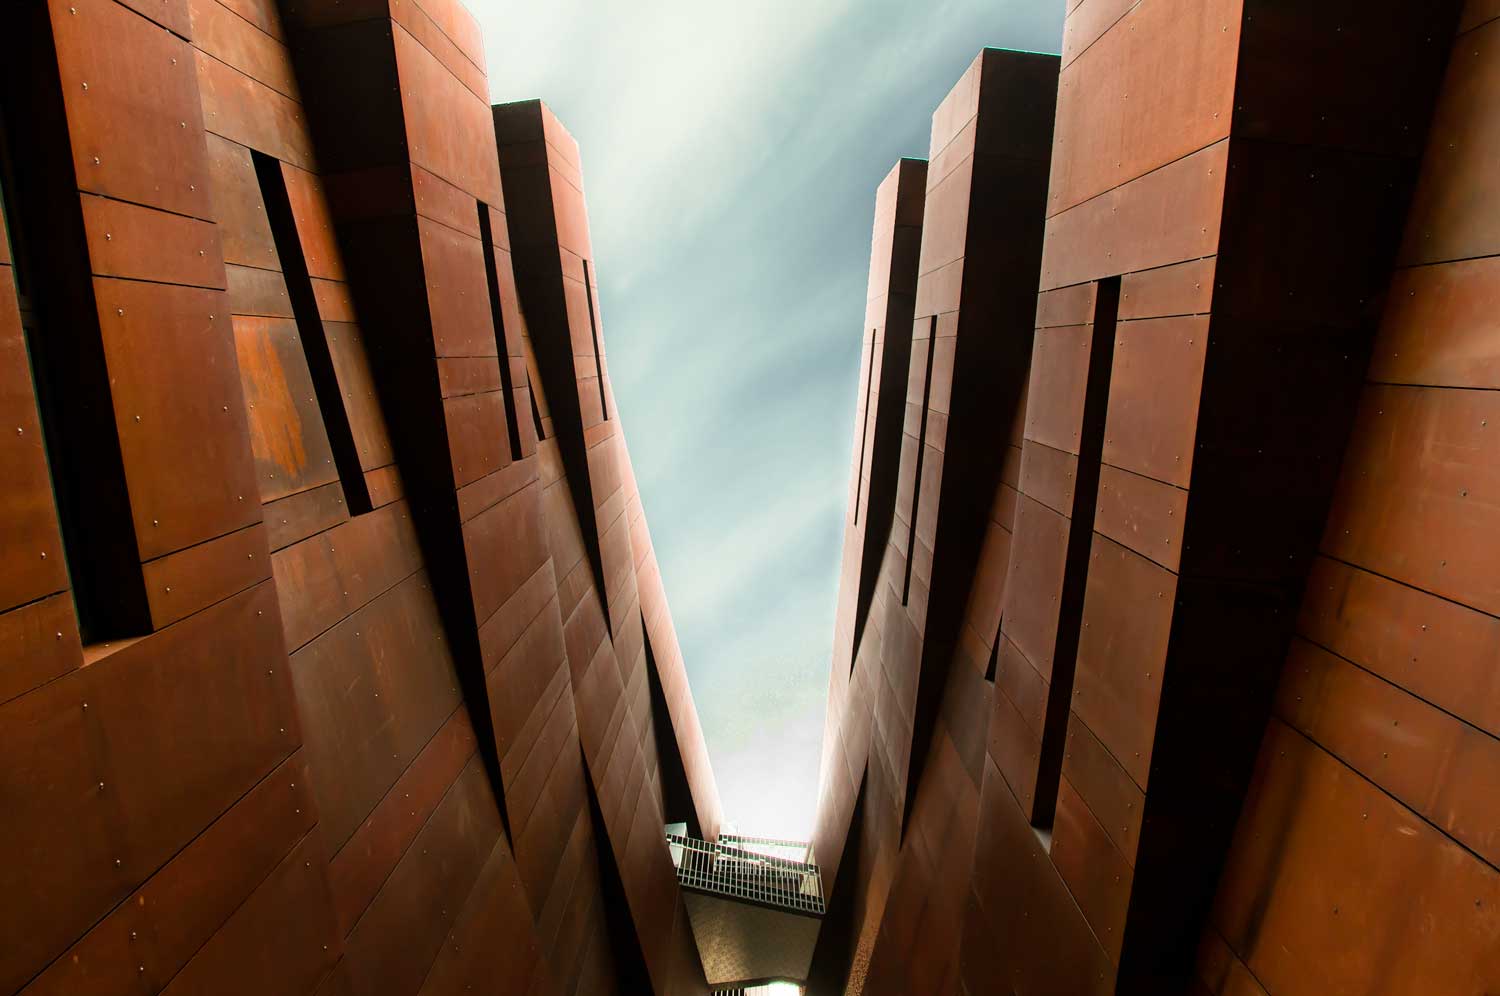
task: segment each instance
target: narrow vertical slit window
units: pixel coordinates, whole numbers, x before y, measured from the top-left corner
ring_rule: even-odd
[[[595,361],[598,387],[600,398],[602,417],[607,421],[610,417],[604,381],[601,337],[599,333],[592,287],[593,274],[588,260],[584,260],[583,264],[585,288]]]
[[[497,347],[508,439],[512,462],[523,458],[512,373],[504,323],[490,208],[483,201],[476,201],[492,318]]]
[[[916,450],[915,473],[911,504],[906,562],[902,596],[902,605],[908,604],[917,536],[917,523],[920,506],[922,476],[925,454],[925,440],[928,423],[932,373],[936,342],[937,315],[933,315],[930,320],[920,416],[920,424]]]
[[[37,411],[37,424],[63,548],[52,553],[60,559],[73,600],[82,643],[87,646],[148,634],[152,625],[128,488],[75,173],[60,98],[35,95],[57,93],[58,68],[51,38],[36,37],[25,24],[0,41],[0,62],[9,85],[0,88],[0,209],[5,217],[0,239],[9,239],[11,265],[5,268],[14,293]]]
[[[358,453],[348,412],[341,392],[330,346],[318,309],[316,298],[299,237],[280,160],[252,149],[251,155],[277,254],[281,262],[287,292],[319,408],[350,513],[355,514],[370,511],[373,505]]]
[[[1098,281],[1076,473],[1051,678],[1045,715],[1032,822],[1039,830],[1050,830],[1054,819],[1070,711],[1098,493],[1120,294],[1120,277],[1113,277]]]
[[[529,402],[536,436],[539,442],[548,438],[546,423],[550,420],[543,415],[542,406],[544,399],[539,395],[540,385],[540,377],[535,362],[535,357],[529,339],[523,337],[523,350],[525,361]]]
[[[862,413],[862,420],[858,461],[855,467],[856,489],[853,524],[858,525],[861,512],[863,493],[862,489],[865,459],[871,418],[870,403],[872,395],[876,329],[872,328],[869,335],[869,353],[865,374],[866,388]]]

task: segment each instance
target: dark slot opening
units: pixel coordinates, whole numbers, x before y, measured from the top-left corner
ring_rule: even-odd
[[[1093,533],[1120,294],[1120,277],[1111,277],[1098,282],[1077,469],[1051,679],[1038,766],[1033,825],[1045,830],[1052,827],[1062,768]]]
[[[998,652],[1000,644],[1000,638],[997,632],[987,663],[984,680],[992,684],[995,682],[997,673],[998,663]]]
[[[931,316],[923,386],[922,404],[915,465],[915,475],[909,519],[909,531],[902,597],[902,605],[908,604],[917,533],[917,527],[925,450],[925,439],[928,423],[933,361],[935,352],[937,316]]]
[[[52,33],[45,6],[16,12],[0,36],[0,194],[3,199],[23,334],[37,402],[40,426],[62,537],[63,555],[84,645],[150,633],[151,621],[104,348]]]
[[[489,207],[482,202],[477,202],[478,215],[490,301],[490,305],[497,346],[508,438],[512,461],[521,460],[522,452],[514,386],[502,309],[494,242]]]
[[[865,378],[866,384],[861,430],[858,462],[855,467],[856,489],[853,523],[857,526],[860,518],[863,493],[863,471],[869,430],[872,414],[869,407],[873,391],[873,367],[875,355],[875,344],[876,330],[872,328],[869,335],[869,353]]]
[[[319,314],[314,290],[303,253],[280,162],[271,156],[252,150],[253,162],[291,305],[316,397],[350,514],[369,512],[373,506],[353,435],[352,427],[340,388],[325,328]]]
[[[698,839],[704,839],[692,798],[689,784],[650,639],[648,633],[644,638],[648,682],[653,728],[660,765],[660,782],[662,790],[665,823],[686,822],[688,836]],[[643,634],[645,631],[645,620],[642,614]]]
[[[626,896],[621,872],[613,850],[599,800],[585,760],[583,760],[585,785],[600,873],[600,888],[619,992],[648,994],[653,992],[641,942]],[[664,830],[658,846],[666,847]]]
[[[603,377],[603,367],[601,341],[597,325],[595,305],[592,288],[592,274],[589,261],[584,259],[583,263],[585,288],[589,312],[589,317],[596,367],[597,380],[603,417],[607,421],[610,417]]]

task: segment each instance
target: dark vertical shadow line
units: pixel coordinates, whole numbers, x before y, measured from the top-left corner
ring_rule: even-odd
[[[373,506],[353,435],[351,422],[339,385],[336,370],[297,231],[280,161],[259,151],[250,150],[256,174],[299,336],[350,515],[372,511]]]
[[[1060,783],[1093,536],[1120,295],[1120,278],[1116,276],[1098,281],[1074,491],[1053,659],[1052,679],[1049,688],[1032,813],[1032,825],[1045,829],[1052,827]]]
[[[912,503],[910,512],[909,533],[902,597],[902,605],[908,605],[911,578],[917,537],[917,526],[925,448],[925,439],[928,423],[933,360],[935,352],[937,315],[933,315],[930,320],[922,405],[915,466]]]
[[[866,371],[866,388],[861,425],[859,459],[855,466],[856,492],[854,504],[853,524],[858,525],[860,519],[863,477],[863,472],[871,415],[869,406],[872,394],[873,380],[873,363],[875,355],[875,344],[876,330],[871,328],[869,340],[869,355]]]
[[[603,418],[608,421],[610,416],[603,378],[601,342],[595,314],[595,303],[592,291],[592,275],[589,261],[583,259],[584,281],[595,360],[598,387]]]
[[[83,644],[151,633],[152,626],[104,347],[79,189],[66,122],[56,44],[46,7],[31,5],[7,17],[7,31],[0,33],[0,157],[13,279],[41,436],[60,531],[63,560]]]
[[[483,201],[476,201],[492,319],[496,342],[511,458],[513,462],[522,459],[522,454],[514,387],[504,323],[489,208]]]
[[[618,864],[586,757],[580,746],[580,760],[599,867],[600,890],[610,944],[621,992],[648,995],[654,992],[639,933],[630,909],[620,868]],[[665,848],[665,837],[659,839],[658,846]],[[670,924],[657,926],[670,929]]]

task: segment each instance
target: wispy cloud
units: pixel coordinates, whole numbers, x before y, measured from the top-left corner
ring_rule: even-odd
[[[581,143],[612,378],[727,814],[751,832],[807,833],[811,826],[848,478],[874,188],[899,156],[926,154],[931,111],[984,44],[1057,51],[1063,0],[940,0],[918,4],[886,0],[761,0],[753,3],[653,0],[627,4],[558,0],[548,4],[468,0],[483,24],[494,99],[545,98]]]

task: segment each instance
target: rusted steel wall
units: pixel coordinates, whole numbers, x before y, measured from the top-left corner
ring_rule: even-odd
[[[555,441],[536,438],[551,410],[534,394],[477,22],[455,2],[325,4],[264,0],[69,1],[29,9],[5,44],[6,232],[0,263],[0,410],[4,413],[0,604],[0,736],[9,759],[0,777],[1,992],[367,993],[616,992],[635,941],[608,918],[615,835],[598,840],[580,734],[591,648],[570,639],[564,625],[587,590],[564,590],[584,546]],[[614,434],[615,506],[637,544],[610,562],[643,579],[631,651],[633,712],[655,744],[645,673],[644,628],[658,649],[677,646],[621,435]],[[619,868],[654,867],[652,909],[677,900],[657,806],[641,806]],[[681,715],[692,713],[679,654],[663,682]],[[685,968],[658,992],[702,992]]]
[[[842,723],[853,690],[853,651],[866,624],[894,511],[896,475],[899,465],[911,339],[906,333],[913,319],[927,162],[905,158],[896,164],[876,190],[875,216],[855,422],[856,432],[835,624],[835,649],[829,688],[817,825],[813,842],[827,892],[832,890],[860,785],[868,727]]]
[[[1493,4],[1302,7],[1271,3],[1081,0],[1068,8],[1028,386],[1019,412],[1002,402],[985,426],[990,453],[1007,453],[976,565],[926,607],[926,629],[911,634],[880,613],[853,645],[854,671],[843,694],[838,653],[825,747],[820,833],[841,844],[844,814],[853,813],[830,909],[850,887],[867,919],[820,948],[814,991],[959,993],[1360,992],[1486,992],[1496,985],[1495,867],[1484,836],[1496,731],[1483,712],[1494,690],[1480,674],[1488,643],[1485,408],[1493,287],[1495,57]],[[938,606],[960,617],[945,666],[931,667]],[[914,536],[934,535],[939,563],[948,486],[934,524],[920,515],[930,481],[923,475]],[[913,735],[888,718],[914,695],[932,733]],[[946,217],[929,189],[924,242]],[[898,658],[898,640],[921,675],[873,666]],[[937,710],[924,709],[919,683],[937,678]],[[1437,112],[1433,112],[1456,23],[1460,31]],[[853,704],[871,702],[866,735]],[[879,592],[902,589],[888,570]]]
[[[655,562],[608,377],[598,288],[583,193],[582,167],[577,144],[544,103],[529,100],[492,109],[504,185],[512,206],[510,227],[533,358],[550,416],[542,446],[547,456],[543,503],[553,529],[553,556],[560,599],[561,633],[571,671],[582,753],[593,797],[619,878],[619,930],[634,928],[646,977],[635,983],[665,993],[701,991],[706,985],[672,864],[662,844],[662,823],[685,819],[716,838],[720,813],[706,752],[694,713]],[[658,728],[653,718],[648,667],[654,666],[675,728]],[[668,792],[662,782],[674,772],[684,772],[690,785]],[[689,812],[667,812],[668,797],[691,803]],[[679,760],[664,766],[661,755],[668,752]]]
[[[1495,359],[1500,347],[1500,212],[1500,7],[1470,2],[1453,47],[1339,481],[1301,605],[1277,696],[1197,967],[1201,993],[1482,993],[1500,990],[1500,831],[1495,787],[1500,776],[1500,692],[1495,669],[1497,626],[1495,471],[1500,450],[1490,431],[1500,424]]]
[[[899,455],[882,557],[856,569],[879,572],[850,675],[834,664],[818,826],[819,859],[837,868],[831,921],[814,960],[814,991],[919,992],[956,973],[962,904],[964,882],[973,841],[989,690],[983,653],[976,660],[954,653],[967,622],[967,592],[976,571],[994,575],[1006,544],[985,538],[1006,525],[995,522],[1012,459],[1005,445],[994,446],[994,427],[1011,425],[1022,409],[1036,284],[1040,268],[1043,214],[1058,60],[1054,57],[985,49],[934,113],[902,409],[876,405],[876,429],[901,434]],[[890,370],[881,378],[882,393],[892,379],[903,371]]]

